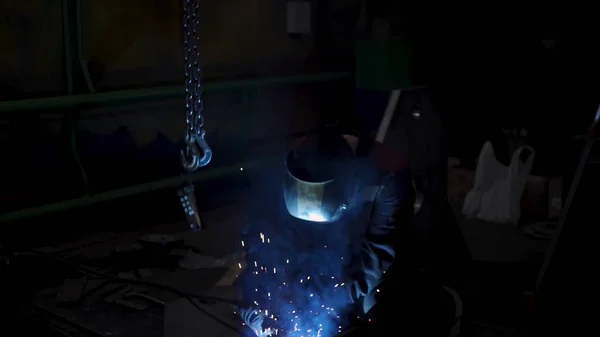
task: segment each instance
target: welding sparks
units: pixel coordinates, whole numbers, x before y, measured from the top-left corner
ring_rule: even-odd
[[[298,277],[297,272],[302,269],[305,265],[290,264],[290,258],[284,258],[285,264],[277,263],[277,252],[266,250],[269,254],[260,259],[261,263],[254,261],[254,270],[250,272],[257,277],[256,282],[257,288],[252,287],[258,299],[253,302],[260,317],[260,324],[248,325],[258,337],[267,337],[282,334],[287,337],[331,337],[341,330],[342,323],[338,309],[342,309],[349,303],[345,303],[346,299],[341,300],[341,296],[344,292],[335,292],[335,288],[339,287],[341,283],[336,283],[336,276],[325,276],[321,273],[314,279],[309,275]],[[272,248],[267,248],[266,244],[271,244],[271,239],[261,231],[258,236],[260,240],[257,245],[265,244],[265,248],[259,249],[277,249],[275,244],[267,246]],[[242,240],[242,247],[247,246]],[[250,242],[248,247],[254,245]],[[290,270],[295,275],[289,274]]]

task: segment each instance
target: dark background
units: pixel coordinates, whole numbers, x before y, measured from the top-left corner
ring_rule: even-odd
[[[285,30],[285,4],[281,1],[225,1],[219,2],[203,1],[200,10],[204,83],[345,71],[347,78],[323,82],[225,89],[205,93],[207,136],[216,153],[212,168],[256,158],[266,145],[337,120],[349,119],[354,115],[354,42],[358,39],[403,38],[415,47],[409,74],[415,83],[428,85],[444,118],[449,137],[449,154],[473,165],[482,143],[488,139],[504,144],[503,128],[527,128],[529,142],[537,151],[533,173],[548,176],[561,174],[572,136],[583,133],[594,115],[597,102],[597,33],[592,20],[586,20],[585,9],[569,10],[562,7],[513,5],[449,6],[427,1],[314,1],[314,33],[307,36],[289,36]],[[125,89],[161,88],[182,83],[181,1],[85,1],[81,7],[82,36],[70,28],[76,15],[76,1],[59,2],[30,0],[2,2],[0,73],[0,148],[3,163],[0,178],[0,209],[5,212],[138,184],[180,174],[178,151],[182,145],[184,114],[181,98],[175,96],[78,105],[59,105],[37,103],[31,99],[90,93],[90,88],[77,69],[86,66],[95,92],[117,95]],[[80,64],[75,59],[73,87],[69,88],[65,74],[69,61],[64,52],[80,41]],[[504,151],[498,151],[499,160],[506,160]],[[87,178],[87,186],[82,177],[82,166]]]
[[[205,97],[207,137],[215,154],[210,170],[262,157],[284,147],[293,135],[354,116],[355,40],[403,38],[415,47],[410,74],[416,84],[428,85],[447,125],[449,154],[459,158],[472,167],[484,140],[504,143],[503,128],[526,128],[537,156],[532,174],[548,176],[561,175],[569,159],[577,156],[570,140],[573,135],[584,133],[598,106],[598,30],[592,9],[530,4],[482,3],[478,5],[441,4],[433,1],[354,0],[342,1],[311,0],[314,10],[314,33],[308,36],[289,36],[285,30],[285,0],[226,0],[202,2],[200,10],[204,80],[208,84],[272,77],[340,72],[348,75],[324,82],[253,86],[249,89],[230,85],[224,90],[207,91]],[[183,85],[181,1],[159,0],[88,0],[83,2],[81,40],[72,27],[76,19],[76,1],[7,0],[0,4],[0,215],[17,210],[108,191],[181,174],[179,159],[184,127],[183,97],[170,95],[113,101],[124,90]],[[184,220],[173,188],[81,209],[27,220],[0,224],[0,243],[5,246],[34,246],[62,241],[90,232],[141,230],[152,225]],[[201,210],[213,208],[236,198],[249,181],[236,175],[202,183],[197,194]],[[71,99],[65,96],[108,94],[102,104],[57,104]],[[67,85],[67,64],[73,69],[73,86]],[[82,65],[88,70],[92,91],[80,70]],[[40,103],[34,99],[60,97]],[[508,151],[498,151],[500,161]],[[34,269],[29,280],[37,280]],[[80,54],[74,45],[80,40]]]

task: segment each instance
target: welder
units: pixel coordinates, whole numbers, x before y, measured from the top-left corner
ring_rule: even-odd
[[[438,307],[447,307],[440,298],[453,297],[445,292],[442,287],[430,283],[420,276],[413,248],[415,244],[412,225],[414,210],[415,193],[409,167],[403,154],[374,141],[370,137],[338,129],[328,129],[316,135],[305,137],[296,143],[286,157],[283,172],[283,201],[288,221],[285,225],[279,225],[278,243],[282,247],[287,247],[298,256],[303,255],[302,269],[326,264],[328,269],[337,263],[342,270],[341,276],[353,314],[367,321],[372,320],[379,329],[388,329],[390,324],[399,324],[412,335],[431,335],[432,331],[448,332],[452,323],[445,322],[445,310]],[[336,262],[326,261],[325,253],[312,253],[313,259],[307,258],[306,247],[320,245],[338,250],[340,256],[348,256],[347,260]],[[424,326],[425,322],[434,326],[433,330]],[[268,174],[270,179],[276,179],[273,174]],[[277,207],[271,209],[271,213],[276,213]],[[269,198],[263,197],[261,203]],[[322,273],[322,269],[314,272]]]
[[[395,153],[369,138],[332,131],[326,132],[319,135],[303,139],[297,147],[291,150],[286,159],[286,174],[284,186],[284,198],[287,211],[296,218],[307,221],[321,223],[325,226],[329,223],[342,223],[347,231],[350,254],[350,259],[345,272],[346,286],[350,299],[361,307],[362,313],[367,313],[373,305],[376,288],[395,259],[401,236],[397,234],[403,227],[407,230],[413,214],[414,192],[408,166],[401,153]]]

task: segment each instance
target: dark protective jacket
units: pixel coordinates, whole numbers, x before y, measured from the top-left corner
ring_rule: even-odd
[[[405,264],[407,256],[411,255],[412,229],[410,225],[413,214],[414,194],[411,176],[405,160],[401,153],[397,153],[381,144],[372,142],[362,172],[373,172],[364,176],[362,199],[359,198],[358,210],[360,215],[355,219],[353,224],[358,232],[353,237],[354,242],[352,252],[352,256],[347,275],[351,284],[352,298],[358,298],[372,292],[382,279],[384,274],[396,260],[399,264]]]
[[[257,175],[252,177],[253,192],[248,203],[248,221],[243,235],[244,245],[248,253],[248,267],[242,279],[245,301],[254,302],[257,297],[274,294],[274,289],[281,290],[281,285],[296,279],[306,287],[306,279],[312,277],[311,282],[320,282],[313,290],[317,291],[329,282],[333,286],[344,285],[352,290],[352,294],[356,299],[372,291],[382,279],[384,273],[399,256],[405,257],[409,246],[403,242],[410,234],[410,222],[413,214],[414,194],[411,177],[404,156],[380,144],[362,140],[358,147],[354,171],[358,184],[345,216],[335,223],[311,223],[294,218],[287,213],[282,196],[281,175],[285,170],[281,162],[274,164],[272,169],[262,169]],[[296,287],[295,293],[301,291]]]

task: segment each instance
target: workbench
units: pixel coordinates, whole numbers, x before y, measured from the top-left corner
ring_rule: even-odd
[[[43,314],[53,328],[76,335],[93,336],[107,336],[182,337],[200,333],[204,336],[236,337],[243,331],[243,327],[231,304],[223,302],[201,302],[187,298],[168,290],[105,279],[88,274],[81,283],[77,278],[68,278],[63,285],[50,287],[38,293],[33,303],[33,310]],[[121,272],[117,276],[163,284],[184,293],[239,301],[238,291],[234,283],[236,275],[231,273],[238,265],[221,268],[209,268],[194,270],[186,270],[179,268],[151,267],[151,263],[140,260],[140,269]],[[146,233],[166,235],[182,239],[185,245],[197,249],[210,256],[219,257],[235,252],[239,243],[239,234],[243,225],[243,217],[234,214],[242,214],[236,206],[228,206],[203,214],[205,220],[213,225],[203,231],[196,233],[187,230],[185,224],[180,223],[170,224],[149,229]],[[37,249],[47,254],[56,254],[69,261],[98,261],[106,258],[116,251],[135,250],[140,233],[102,233],[57,247],[45,247]],[[127,297],[134,293],[141,293],[151,299]],[[68,299],[74,292],[80,294],[73,300]]]

